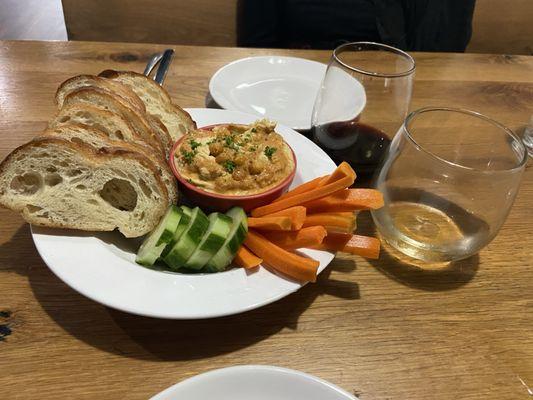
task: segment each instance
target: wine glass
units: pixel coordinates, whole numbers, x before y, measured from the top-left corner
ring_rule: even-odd
[[[492,119],[473,111],[449,108],[424,108],[410,114],[392,142],[383,165],[376,177],[375,187],[384,194],[385,206],[371,213],[382,238],[397,250],[408,256],[428,262],[451,262],[471,256],[488,244],[496,235],[506,219],[516,196],[527,159],[526,149],[518,137],[510,130]]]
[[[312,115],[312,138],[337,164],[343,161],[348,161],[359,175],[370,175],[379,165],[387,149],[393,134],[399,129],[407,114],[411,99],[415,62],[410,55],[396,48],[382,44],[370,42],[355,42],[341,45],[334,50],[316,99]]]

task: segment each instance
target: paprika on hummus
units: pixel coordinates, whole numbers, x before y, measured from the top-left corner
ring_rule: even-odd
[[[176,168],[182,177],[192,184],[206,191],[224,195],[233,195],[238,196],[258,194],[266,191],[276,186],[286,179],[293,171],[295,164],[292,152],[281,136],[274,131],[276,124],[264,119],[255,122],[250,125],[225,125],[217,126],[210,130],[204,130],[200,129],[187,134],[177,147],[173,156]]]

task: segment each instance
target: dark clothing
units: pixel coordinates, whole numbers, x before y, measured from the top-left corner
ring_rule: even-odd
[[[475,0],[238,0],[237,42],[239,46],[253,47],[305,48],[332,49],[345,42],[358,41],[375,41],[391,45],[408,51],[464,51],[470,39],[472,18]]]

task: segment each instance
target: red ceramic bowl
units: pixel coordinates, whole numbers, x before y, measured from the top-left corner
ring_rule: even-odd
[[[181,175],[176,167],[174,160],[174,155],[177,148],[185,138],[185,136],[176,141],[172,148],[169,159],[169,163],[173,173],[181,185],[181,190],[190,201],[203,209],[215,211],[226,211],[232,207],[236,206],[241,207],[247,212],[257,207],[268,204],[279,197],[287,191],[295,176],[297,165],[296,157],[291,147],[287,144],[291,152],[294,163],[294,167],[292,171],[284,180],[274,187],[258,194],[238,196],[230,195],[224,195],[205,191],[198,187],[189,183]],[[199,129],[209,130],[218,125],[211,125]],[[226,124],[218,124],[221,126]]]

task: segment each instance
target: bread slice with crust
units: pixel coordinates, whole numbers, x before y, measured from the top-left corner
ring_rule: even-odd
[[[81,89],[88,88],[92,88],[111,95],[125,107],[131,108],[131,110],[144,118],[149,128],[156,134],[168,154],[173,142],[164,124],[156,117],[146,112],[146,108],[143,101],[139,97],[128,85],[125,85],[120,82],[91,75],[80,75],[69,79],[61,84],[57,91],[55,97],[58,108],[62,107],[66,98],[69,94]]]
[[[103,132],[97,129],[74,123],[69,123],[45,130],[40,136],[57,137],[68,140],[73,143],[82,143],[86,145],[90,145],[95,150],[107,150],[115,148],[121,148],[133,152],[138,152],[147,157],[158,172],[159,176],[165,185],[168,193],[168,205],[176,203],[178,198],[177,184],[174,176],[168,164],[162,159],[150,153],[149,149],[144,146],[132,143],[128,143],[120,140],[112,139]]]
[[[174,142],[169,133],[165,125],[161,122],[159,118],[148,113],[146,113],[145,116],[151,127],[157,134],[165,150],[165,154],[168,156],[170,152]]]
[[[79,124],[97,129],[105,133],[111,140],[121,140],[129,143],[133,143],[149,147],[151,146],[139,135],[135,132],[129,122],[119,115],[115,113],[92,105],[87,103],[71,103],[63,106],[49,123],[47,128],[52,128],[66,124],[74,123]]]
[[[168,194],[152,163],[140,153],[123,149],[107,149],[103,151],[96,151],[90,146],[57,138],[37,138],[13,151],[0,165],[0,205],[19,212],[27,222],[43,226],[68,228],[92,231],[109,231],[117,229],[127,237],[138,237],[150,232],[157,224],[167,208]]]
[[[155,149],[161,156],[165,157],[167,152],[160,139],[151,127],[146,118],[146,114],[141,114],[136,111],[110,92],[98,88],[90,87],[80,88],[66,95],[63,102],[64,105],[70,105],[76,103],[88,104],[100,108],[104,110],[113,112],[119,115],[130,123],[135,132],[147,143]]]
[[[128,71],[121,71],[105,70],[98,75],[120,83],[127,86],[139,96],[144,103],[148,113],[157,117],[162,121],[174,141],[178,139],[184,134],[192,130],[196,129],[196,125],[189,114],[184,110],[172,102],[171,98],[164,88],[163,88],[153,80],[144,75]]]
[[[55,101],[58,107],[61,108],[65,98],[68,94],[78,89],[85,87],[97,87],[114,94],[130,104],[128,105],[142,113],[146,112],[145,106],[141,99],[127,86],[118,82],[91,75],[78,75],[67,80],[62,83],[57,90],[55,96]]]

